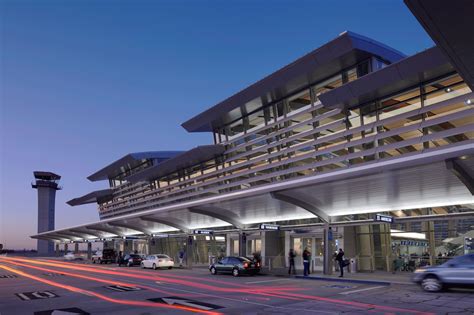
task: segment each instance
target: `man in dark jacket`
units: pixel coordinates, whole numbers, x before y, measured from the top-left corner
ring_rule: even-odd
[[[309,268],[311,257],[311,252],[307,249],[309,248],[305,248],[302,255],[304,268],[304,276],[308,276],[309,274]]]
[[[288,256],[289,262],[289,267],[288,274],[290,275],[293,270],[293,274],[296,275],[295,263],[295,259],[296,255],[293,249],[290,249]]]
[[[343,277],[344,259],[344,253],[342,249],[343,248],[340,248],[338,253],[335,258],[336,262],[338,262],[340,270],[340,276],[338,277]]]

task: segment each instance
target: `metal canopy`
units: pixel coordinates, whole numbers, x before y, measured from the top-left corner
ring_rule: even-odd
[[[113,189],[106,189],[102,190],[94,191],[80,197],[67,201],[67,205],[74,206],[92,203],[106,202],[112,200],[113,196]]]
[[[338,107],[352,107],[369,102],[374,100],[414,86],[418,84],[454,71],[454,69],[447,59],[438,47],[433,47],[424,51],[374,72],[320,95],[319,98],[325,107],[331,108]]]
[[[200,214],[208,216],[219,219],[232,225],[237,228],[241,229],[244,228],[244,224],[242,222],[239,214],[231,212],[229,210],[213,206],[198,206],[187,209],[191,212]]]
[[[470,0],[444,1],[446,0],[404,0],[407,6],[433,40],[443,51],[472,90],[474,90],[474,48],[472,18],[474,15],[474,1]]]
[[[216,127],[239,118],[244,112],[248,112],[286,96],[301,89],[310,84],[321,81],[331,76],[372,56],[377,56],[390,64],[406,57],[404,54],[379,42],[352,32],[344,32],[335,39],[266,77],[216,105],[181,124],[188,132],[210,132]],[[240,106],[241,110],[231,114],[229,113]]]
[[[381,159],[369,165],[356,165],[348,169],[337,170],[319,175],[302,177],[265,186],[220,195],[120,216],[96,222],[58,230],[39,233],[32,237],[57,237],[61,233],[81,229],[101,231],[120,236],[133,235],[137,231],[109,225],[109,223],[123,223],[141,227],[153,233],[167,233],[175,231],[171,226],[184,231],[229,226],[229,223],[218,218],[189,211],[188,209],[226,209],[226,218],[234,215],[244,225],[259,223],[311,219],[317,218],[314,214],[295,204],[273,198],[270,193],[283,191],[288,196],[312,196],[306,202],[315,203],[316,207],[333,219],[338,216],[389,211],[467,204],[474,204],[474,197],[459,178],[447,167],[445,161],[457,157],[463,157],[462,166],[466,174],[474,171],[474,162],[469,157],[474,154],[473,141],[453,147],[440,147],[397,159]]]
[[[160,163],[170,158],[182,153],[182,151],[149,151],[151,152],[146,152],[130,153],[115,161],[98,171],[88,177],[87,178],[91,181],[107,180],[107,179],[116,177],[123,172],[139,165],[145,160],[149,159],[154,161],[153,165],[154,164]]]
[[[210,145],[198,146],[188,151],[184,152],[157,165],[144,170],[136,174],[127,177],[126,180],[132,183],[135,183],[143,181],[151,181],[161,177],[186,168],[197,165],[215,158],[221,155],[225,150],[224,146],[216,144],[217,145]]]

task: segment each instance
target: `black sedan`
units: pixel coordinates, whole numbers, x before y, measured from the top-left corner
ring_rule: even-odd
[[[136,266],[140,266],[141,263],[143,259],[141,255],[135,254],[127,254],[129,255],[125,255],[119,263],[119,265],[125,265],[129,267]]]
[[[258,262],[252,261],[247,258],[243,257],[239,257],[229,256],[230,257],[225,257],[218,262],[214,264],[210,265],[209,269],[212,274],[223,273],[230,273],[236,277],[242,274],[246,274],[253,275],[257,274],[260,270],[260,263]]]

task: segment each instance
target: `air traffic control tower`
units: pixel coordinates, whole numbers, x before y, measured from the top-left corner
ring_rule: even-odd
[[[61,177],[58,175],[51,172],[35,171],[34,174],[35,180],[32,184],[32,188],[38,189],[38,233],[54,230],[55,226],[55,202],[56,190],[62,189],[58,184]],[[54,245],[52,241],[38,239],[37,246],[38,255],[44,256],[54,255]]]

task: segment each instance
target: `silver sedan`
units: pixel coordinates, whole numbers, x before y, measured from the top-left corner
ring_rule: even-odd
[[[449,287],[463,287],[474,288],[474,254],[467,254],[467,255],[456,257],[441,265],[433,267],[429,266],[415,270],[413,280],[416,283],[420,284],[425,291],[436,292]]]

